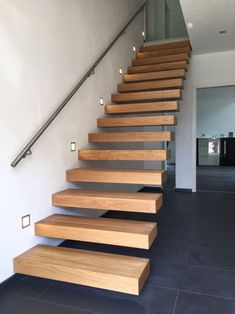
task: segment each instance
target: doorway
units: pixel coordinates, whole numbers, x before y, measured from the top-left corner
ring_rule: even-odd
[[[203,88],[197,88],[197,116],[196,129],[197,147],[196,151],[197,169],[196,173],[197,185],[197,190],[220,191],[235,192],[235,109],[235,85],[227,86]]]

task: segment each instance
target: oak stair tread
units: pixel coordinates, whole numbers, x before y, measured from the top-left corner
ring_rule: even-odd
[[[111,150],[107,150],[103,149],[99,150],[93,149],[83,149],[78,151],[78,159],[80,160],[95,161],[103,161],[107,160],[112,161],[165,161],[170,159],[171,157],[170,150],[164,149],[152,149],[134,150],[136,149],[128,150],[121,149]]]
[[[137,142],[154,142],[169,141],[173,141],[174,139],[174,132],[168,131],[147,131],[143,132],[128,132],[106,133],[90,133],[89,136],[89,143],[108,143]]]
[[[186,39],[188,40],[173,41],[164,43],[161,43],[153,45],[147,45],[143,46],[140,48],[140,52],[157,51],[165,49],[171,49],[183,47],[190,47],[191,49],[191,45],[190,40]]]
[[[177,121],[177,119],[175,115],[159,115],[157,116],[143,116],[125,117],[105,118],[101,118],[97,119],[97,126],[101,128],[118,127],[123,127],[144,126],[155,126],[172,125],[176,125]]]
[[[132,61],[132,65],[134,66],[143,65],[156,64],[170,62],[180,61],[184,61],[189,62],[190,55],[187,53],[182,53],[180,54],[176,54],[167,56],[153,57],[149,58],[135,59]]]
[[[87,242],[136,248],[145,249],[149,249],[157,234],[157,227],[156,223],[139,221],[105,218],[100,218],[80,216],[61,215],[55,214],[40,221],[35,224],[35,234],[38,236]]]
[[[123,103],[134,102],[151,101],[155,101],[160,100],[158,101],[165,100],[181,100],[182,98],[182,91],[179,89],[170,89],[168,90],[154,91],[138,92],[114,94],[113,93],[111,98],[113,103]]]
[[[175,61],[177,62],[172,62],[156,64],[152,64],[139,66],[129,66],[128,69],[128,74],[143,73],[154,72],[171,70],[182,69],[184,69],[186,72],[188,68],[188,63],[185,61]]]
[[[66,174],[66,178],[68,182],[90,182],[97,183],[132,184],[155,185],[161,186],[166,180],[167,176],[167,171],[162,169],[125,169],[117,168],[119,169],[111,168],[79,168],[67,170]]]
[[[53,280],[56,280],[83,285],[138,295],[140,292],[149,274],[149,259],[105,253],[58,247],[43,245],[37,245],[14,259],[14,272]]]
[[[164,49],[155,51],[141,52],[137,53],[136,56],[138,59],[141,58],[157,57],[164,56],[174,55],[177,54],[186,53],[190,55],[191,53],[191,48],[189,47],[177,47],[179,48]]]
[[[179,111],[180,107],[180,103],[177,101],[162,101],[164,102],[145,103],[141,103],[121,104],[122,105],[115,104],[109,104],[105,106],[105,113],[108,114],[114,114],[143,113],[164,112],[166,112]]]
[[[183,86],[184,82],[182,78],[178,78],[176,79],[169,79],[164,80],[150,81],[130,83],[118,84],[117,89],[118,93],[131,92],[140,91],[159,90],[169,89],[178,88],[183,89]]]
[[[166,79],[185,78],[186,72],[184,69],[177,69],[175,70],[171,70],[152,72],[146,73],[126,74],[123,77],[123,82],[125,83],[129,83],[145,81],[149,81]]]
[[[162,205],[162,193],[149,193],[127,192],[97,190],[96,190],[69,189],[56,193],[52,194],[52,205],[56,206],[78,208],[86,208],[102,210],[115,210],[129,212],[156,213],[161,207]]]

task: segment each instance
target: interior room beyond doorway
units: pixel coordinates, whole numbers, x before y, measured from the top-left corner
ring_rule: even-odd
[[[220,87],[201,88],[197,89],[197,171],[197,190],[222,191],[235,192],[235,109],[235,86],[226,86]]]

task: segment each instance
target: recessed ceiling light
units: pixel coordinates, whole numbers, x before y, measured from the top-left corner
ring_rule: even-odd
[[[192,28],[193,26],[194,25],[190,22],[187,24],[188,28]]]
[[[226,34],[227,32],[227,30],[221,30],[220,29],[219,34]]]

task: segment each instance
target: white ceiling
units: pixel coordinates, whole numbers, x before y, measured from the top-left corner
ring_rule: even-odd
[[[180,0],[184,16],[186,21],[186,26],[189,22],[193,23],[193,28],[189,29],[188,30],[189,35],[194,53],[199,54],[213,52],[235,50],[235,0]],[[219,34],[218,30],[227,30],[227,34]]]

